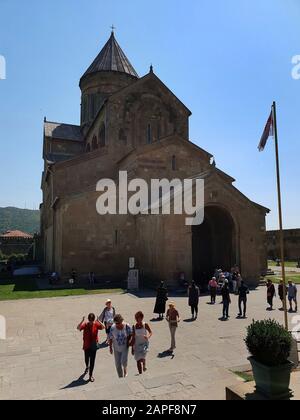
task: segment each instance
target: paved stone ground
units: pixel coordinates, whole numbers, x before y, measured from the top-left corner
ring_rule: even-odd
[[[8,339],[0,342],[0,399],[116,399],[120,400],[135,399],[198,399],[225,399],[225,386],[237,385],[239,380],[230,370],[238,370],[238,366],[247,364],[247,353],[243,341],[246,326],[254,319],[268,318],[271,314],[265,311],[265,288],[260,288],[249,295],[249,320],[236,320],[238,298],[234,297],[231,312],[232,318],[227,322],[220,322],[221,305],[211,306],[207,304],[208,297],[201,298],[200,317],[196,322],[182,322],[177,335],[177,348],[174,358],[157,356],[170,347],[169,332],[166,321],[151,323],[154,333],[148,360],[148,373],[138,377],[134,360],[130,357],[128,379],[117,379],[112,356],[106,348],[98,352],[95,373],[96,382],[90,385],[79,379],[84,369],[81,334],[76,331],[76,327],[82,316],[93,311],[99,313],[107,296],[102,295],[7,302],[0,302],[0,313],[6,317],[8,325]],[[136,310],[143,310],[148,321],[152,318],[154,298],[138,298],[128,294],[111,296],[114,305],[131,323]],[[186,298],[174,298],[183,320],[190,317]],[[282,321],[283,314],[276,309],[270,316]]]

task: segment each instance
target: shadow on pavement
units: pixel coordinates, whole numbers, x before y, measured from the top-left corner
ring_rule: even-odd
[[[89,382],[90,381],[83,379],[85,378],[85,374],[83,374],[76,380],[75,380],[68,385],[62,388],[61,389],[61,390],[70,389],[78,387],[87,385]]]

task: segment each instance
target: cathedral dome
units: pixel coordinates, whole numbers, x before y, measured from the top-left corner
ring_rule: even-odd
[[[82,92],[81,113],[81,126],[89,126],[94,119],[105,100],[111,95],[138,80],[139,76],[128,59],[118,43],[113,32],[101,51],[89,67],[80,80],[80,88]]]
[[[134,68],[128,59],[118,43],[112,31],[111,36],[99,54],[87,70],[83,76],[83,78],[88,75],[98,72],[107,71],[125,73],[131,76],[138,78],[138,75]]]

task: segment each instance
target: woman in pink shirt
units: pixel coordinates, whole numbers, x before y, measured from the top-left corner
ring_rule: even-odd
[[[211,299],[211,303],[213,306],[216,302],[216,299],[218,284],[215,277],[214,277],[210,280],[209,285],[209,287]]]

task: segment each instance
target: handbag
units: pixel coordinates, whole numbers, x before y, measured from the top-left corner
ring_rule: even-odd
[[[102,345],[96,342],[95,342],[93,343],[92,344],[90,348],[91,351],[98,351],[100,348],[101,346]]]

